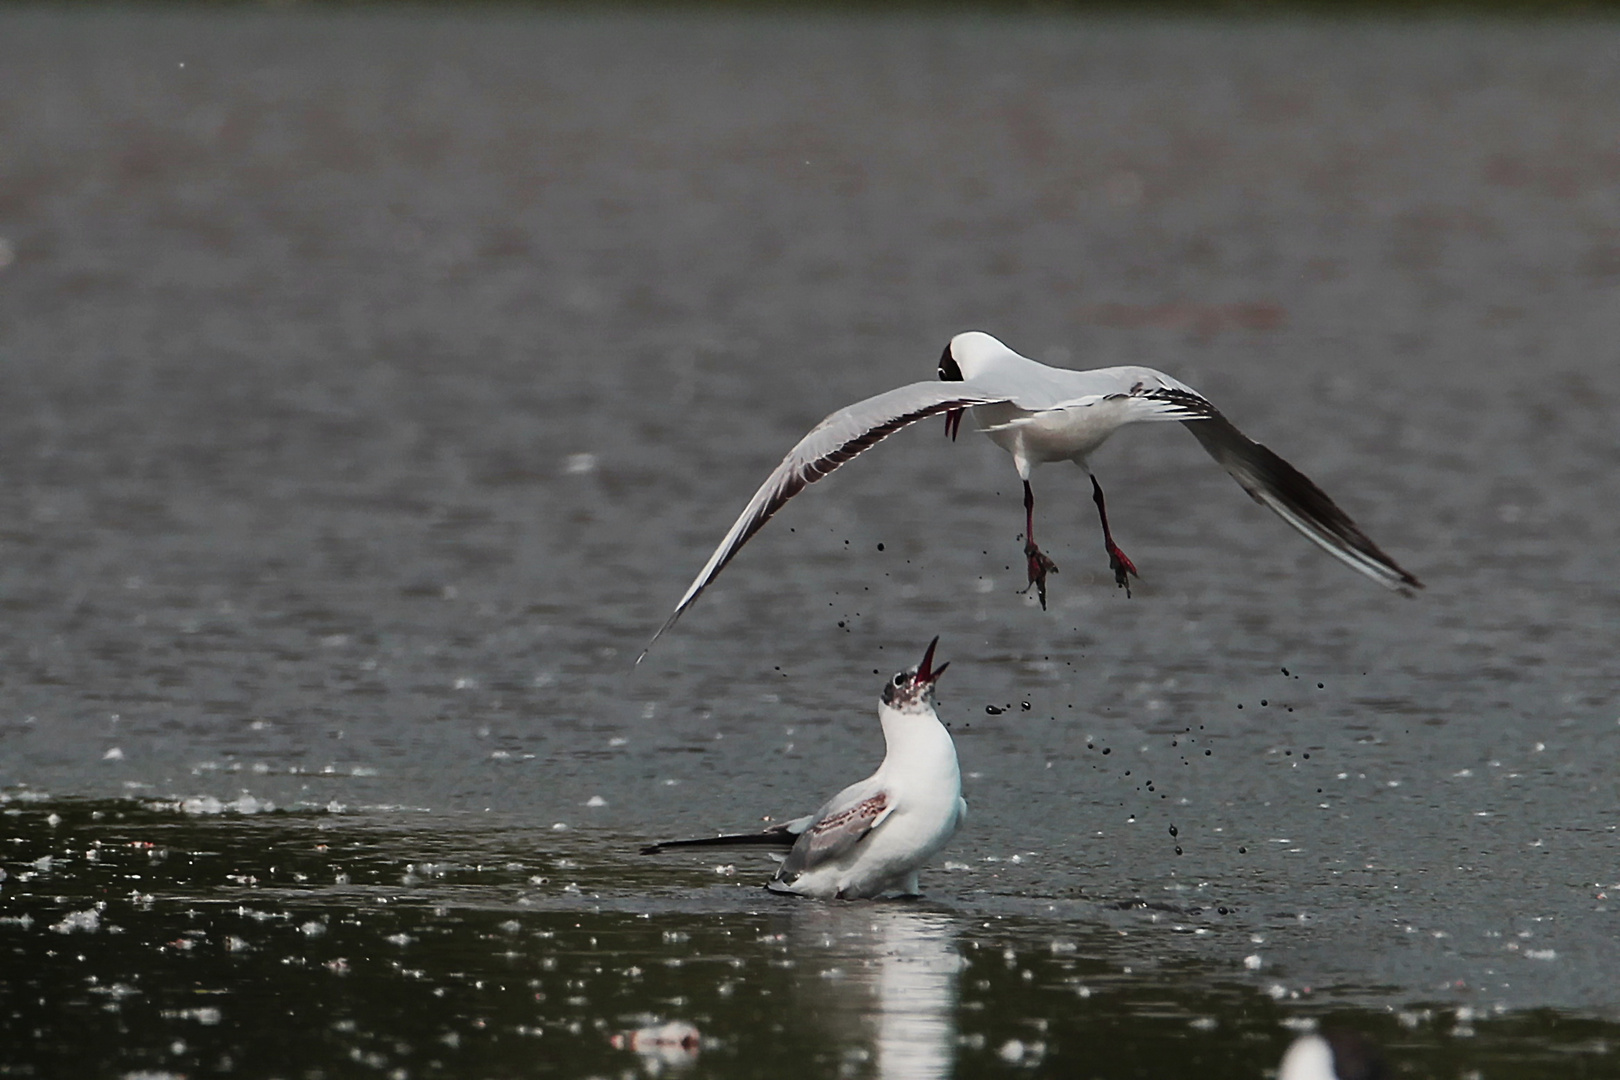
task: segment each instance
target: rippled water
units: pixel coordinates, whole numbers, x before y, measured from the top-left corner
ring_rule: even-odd
[[[0,890],[0,1075],[613,1075],[695,1067],[708,1074],[1259,1076],[1310,1021],[1360,1027],[1384,1044],[1404,1076],[1615,1075],[1616,825],[1620,363],[1620,28],[1614,24],[1318,23],[171,11],[77,9],[0,12]],[[824,412],[931,372],[945,339],[971,326],[1055,364],[1151,363],[1189,382],[1319,482],[1429,588],[1406,601],[1345,572],[1254,505],[1174,426],[1126,432],[1093,460],[1142,583],[1130,601],[1113,588],[1080,472],[1037,472],[1052,610],[1021,597],[1017,480],[999,450],[922,424],[805,494],[768,526],[638,670],[630,664],[763,473]],[[880,757],[875,692],[937,633],[971,816],[914,903],[814,905],[764,895],[770,863],[749,854],[637,856],[639,845],[807,809]],[[697,1026],[696,1045],[639,1053],[637,1031],[670,1020]]]

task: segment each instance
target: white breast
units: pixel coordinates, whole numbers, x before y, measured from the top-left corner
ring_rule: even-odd
[[[1029,468],[1042,463],[1069,460],[1082,460],[1127,422],[1126,410],[1116,402],[1104,400],[1093,405],[1033,412],[1006,404],[975,407],[972,411],[979,430],[1012,455],[1021,475],[1027,479]]]

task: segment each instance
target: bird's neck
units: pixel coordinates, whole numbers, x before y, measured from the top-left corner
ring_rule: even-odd
[[[881,770],[886,775],[925,776],[930,783],[959,785],[960,779],[954,744],[948,732],[932,711],[920,714],[902,713],[880,703],[880,718],[886,742],[886,754]]]

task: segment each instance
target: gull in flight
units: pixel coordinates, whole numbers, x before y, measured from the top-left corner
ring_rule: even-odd
[[[972,330],[953,337],[939,360],[938,381],[912,383],[840,409],[821,421],[786,456],[755,493],[652,640],[666,632],[755,533],[794,495],[893,433],[926,417],[945,414],[947,435],[955,439],[965,410],[972,410],[977,428],[1010,454],[1023,484],[1028,579],[1045,608],[1047,574],[1057,567],[1035,542],[1030,474],[1037,464],[1071,460],[1088,472],[1115,583],[1127,589],[1136,567],[1115,542],[1109,525],[1102,488],[1087,463],[1088,456],[1119,428],[1137,422],[1180,421],[1253,499],[1266,506],[1327,553],[1386,588],[1407,593],[1422,584],[1375,545],[1320,488],[1278,455],[1244,435],[1199,393],[1167,375],[1145,367],[1125,366],[1082,371],[1050,367],[1020,355],[989,334]]]
[[[919,665],[894,675],[883,687],[878,710],[887,749],[882,765],[868,778],[843,789],[812,814],[773,825],[761,832],[658,843],[642,849],[644,855],[672,848],[762,846],[787,849],[786,857],[767,887],[776,892],[825,899],[864,899],[895,889],[906,895],[918,895],[918,870],[945,846],[964,819],[967,808],[961,794],[960,773],[953,740],[938,718],[931,699],[933,684],[949,665],[931,668],[938,637],[929,645]]]

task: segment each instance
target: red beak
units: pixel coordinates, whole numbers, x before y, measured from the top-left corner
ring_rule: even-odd
[[[937,669],[932,669],[931,666],[939,638],[936,636],[930,643],[918,668],[916,679],[917,684],[933,684],[949,665],[949,662],[943,664]]]
[[[946,411],[946,433],[954,442],[957,437],[964,409],[957,408]]]

